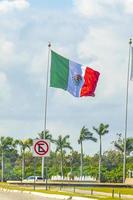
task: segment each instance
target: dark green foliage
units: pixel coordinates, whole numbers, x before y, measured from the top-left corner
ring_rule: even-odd
[[[32,140],[30,139],[24,141],[20,141],[21,145],[18,147],[16,140],[10,137],[1,137],[0,150],[0,175],[2,175],[2,153],[3,151],[4,175],[4,180],[21,180],[22,176],[22,158],[24,154],[25,166],[25,177],[27,177],[34,174],[34,160],[31,149]],[[80,176],[80,163],[81,153],[73,150],[68,140],[70,136],[61,137],[60,135],[58,139],[55,143],[57,144],[55,153],[51,151],[50,156],[45,159],[45,164],[47,161],[48,171],[48,178],[51,178],[53,176],[62,175],[61,168],[61,161],[63,157],[63,163],[62,167],[63,171],[63,175],[68,177],[72,179],[76,176]],[[123,151],[120,150],[123,146],[123,140],[120,136],[117,140],[112,143],[118,144],[116,150],[105,151],[101,157],[101,182],[122,182],[123,162]],[[93,156],[85,155],[83,157],[83,176],[92,176],[98,180],[98,176],[99,152]],[[128,176],[128,170],[133,170],[133,157],[129,154],[132,152],[133,138],[127,138],[127,161],[126,170]],[[36,175],[41,176],[41,158],[36,158]],[[70,149],[70,151],[65,151],[65,149]],[[116,149],[116,144],[115,147]]]

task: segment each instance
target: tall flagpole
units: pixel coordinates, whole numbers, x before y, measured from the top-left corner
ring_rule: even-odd
[[[46,84],[45,97],[45,111],[44,115],[45,113],[44,118],[44,131],[46,131],[47,119],[47,106],[48,92],[48,82],[49,78],[48,80],[49,74],[49,66],[50,54],[51,48],[50,50],[51,46],[51,44],[49,41],[48,48],[48,59],[47,68],[47,72],[46,76],[47,74],[46,79]]]
[[[124,143],[124,151],[123,166],[123,183],[125,183],[126,175],[126,147],[127,135],[127,131],[128,117],[128,100],[129,86],[129,80],[130,66],[130,60],[131,48],[132,40],[130,37],[129,44],[129,55],[128,64],[127,79],[126,95],[126,99],[125,114],[125,128]]]
[[[50,50],[51,46],[51,44],[49,41],[48,46],[48,59],[47,66],[46,81],[45,96],[45,103],[44,107],[45,105],[44,116],[44,135],[46,133],[47,121],[47,107],[48,93],[48,82],[49,78],[48,80],[49,74],[49,66],[50,54],[51,48]],[[44,156],[42,159],[42,177],[44,180]]]

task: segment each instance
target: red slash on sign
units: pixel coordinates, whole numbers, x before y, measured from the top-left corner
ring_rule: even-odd
[[[33,145],[33,156],[42,157],[49,156],[50,146],[50,144],[48,140],[34,140]]]

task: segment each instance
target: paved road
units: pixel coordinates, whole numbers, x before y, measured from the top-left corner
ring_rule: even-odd
[[[0,200],[59,200],[56,198],[57,199],[53,198],[47,198],[36,195],[31,194],[27,194],[20,192],[12,192],[8,191],[10,192],[0,191]]]

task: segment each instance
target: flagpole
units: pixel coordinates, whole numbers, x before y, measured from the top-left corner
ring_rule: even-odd
[[[129,44],[129,55],[128,64],[127,79],[126,95],[126,99],[125,114],[125,127],[124,142],[124,151],[123,166],[123,183],[125,183],[126,175],[126,148],[127,134],[128,117],[128,100],[129,86],[129,80],[130,66],[130,60],[131,48],[132,40],[130,37]]]
[[[47,107],[48,93],[48,82],[49,78],[48,80],[49,74],[49,66],[50,54],[51,48],[50,50],[51,46],[51,44],[49,41],[48,46],[48,55],[47,68],[46,77],[46,81],[45,96],[45,103],[44,107],[45,105],[44,116],[44,134],[46,133],[47,121]],[[42,177],[44,180],[44,156],[42,159]],[[45,138],[46,136],[45,134],[44,137],[44,139],[47,139]],[[46,176],[46,180],[47,182],[47,178]]]
[[[49,66],[50,54],[51,48],[51,44],[49,41],[48,46],[48,58],[47,67],[46,82],[45,98],[45,105],[44,120],[44,131],[46,131],[47,121],[47,107],[48,93],[48,82],[49,78],[48,80],[49,74]]]

